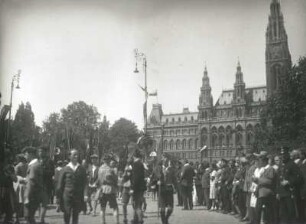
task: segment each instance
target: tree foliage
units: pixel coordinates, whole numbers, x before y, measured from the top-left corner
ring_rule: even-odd
[[[40,128],[35,125],[34,116],[31,105],[28,101],[26,104],[22,103],[20,104],[18,109],[16,113],[14,121],[12,122],[11,131],[11,141],[13,149],[18,153],[19,152],[26,146],[36,146],[40,144]]]
[[[116,121],[110,129],[109,136],[109,137],[111,141],[111,148],[113,152],[117,153],[120,157],[124,156],[125,152],[125,150],[130,142],[136,142],[139,136],[139,132],[136,125],[131,121],[124,118],[120,118],[120,119]]]
[[[269,147],[271,150],[285,145],[291,147],[302,147],[306,145],[306,68],[306,57],[302,57],[298,62],[283,79],[279,91],[270,97],[267,101],[266,106],[261,116],[262,131],[256,135],[263,143],[264,147]]]

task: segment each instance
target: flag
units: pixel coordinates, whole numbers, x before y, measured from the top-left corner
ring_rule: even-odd
[[[207,147],[206,145],[205,145],[198,151],[201,153],[208,148]]]
[[[10,109],[10,106],[6,105],[3,105],[5,106],[1,109],[0,118],[1,121],[4,121]]]
[[[149,93],[149,96],[157,96],[157,90],[153,91],[155,92]]]

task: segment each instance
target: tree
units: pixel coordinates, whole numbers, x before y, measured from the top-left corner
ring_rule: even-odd
[[[125,156],[126,156],[126,151],[129,143],[132,142],[136,143],[139,136],[139,132],[136,125],[131,121],[124,118],[120,118],[120,119],[116,121],[110,129],[109,136],[109,137],[111,141],[111,148],[114,153],[118,153],[116,154],[121,158]]]
[[[12,146],[17,153],[22,151],[20,150],[26,146],[36,146],[40,144],[40,131],[39,127],[36,126],[34,120],[34,114],[32,111],[31,105],[28,101],[26,104],[22,103],[20,104],[18,109],[16,113],[14,121],[12,123],[12,131],[11,138]]]
[[[306,56],[299,59],[297,66],[296,64],[283,79],[279,91],[268,99],[266,106],[261,116],[262,132],[257,135],[259,141],[265,142],[265,146],[272,150],[281,146],[297,147],[301,147],[305,146],[306,142],[306,95],[305,91],[306,87]]]
[[[69,147],[79,149],[81,152],[81,157],[85,157],[86,154],[88,158],[91,153],[90,151],[93,147],[95,130],[96,132],[98,125],[98,120],[100,119],[100,115],[97,110],[97,108],[92,105],[88,105],[82,101],[78,101],[80,102],[75,102],[67,106],[67,108],[61,110],[61,117],[62,121],[66,128],[68,133],[67,135],[68,136]]]

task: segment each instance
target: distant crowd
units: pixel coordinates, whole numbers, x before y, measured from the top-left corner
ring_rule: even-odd
[[[106,223],[105,211],[108,203],[113,212],[115,223],[120,223],[118,202],[122,203],[123,224],[129,223],[127,206],[131,204],[133,208],[132,224],[144,224],[144,214],[147,204],[145,195],[151,194],[153,200],[157,201],[159,215],[162,224],[168,224],[174,209],[174,195],[177,195],[177,207],[182,206],[182,210],[192,210],[196,206],[202,206],[209,211],[222,213],[235,216],[241,222],[256,224],[265,223],[269,224],[306,223],[306,151],[282,148],[279,154],[273,156],[264,150],[257,153],[247,153],[232,160],[221,159],[210,164],[197,162],[179,161],[175,160],[165,153],[160,160],[154,159],[149,162],[144,160],[141,150],[136,145],[133,153],[122,170],[118,169],[118,162],[114,156],[110,154],[104,155],[101,163],[97,155],[91,154],[89,161],[79,161],[79,152],[74,149],[70,150],[69,161],[52,160],[47,156],[48,147],[27,147],[15,158],[6,150],[5,159],[1,164],[0,181],[0,219],[5,223],[17,223],[25,222],[29,224],[37,223],[35,219],[35,214],[39,209],[39,223],[44,224],[46,213],[52,203],[57,212],[63,212],[63,219],[65,224],[71,223],[75,224],[79,223],[79,213],[95,216],[100,215],[102,224]]]

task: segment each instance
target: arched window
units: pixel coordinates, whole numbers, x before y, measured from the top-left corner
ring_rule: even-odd
[[[227,126],[226,129],[226,146],[228,147],[232,145],[232,130],[231,126]]]
[[[186,149],[186,141],[187,140],[183,139],[182,144],[182,149]]]
[[[172,117],[172,123],[176,122],[175,121],[174,117],[173,119]]]
[[[174,143],[172,139],[170,142],[170,150],[173,150],[174,148]]]
[[[194,117],[192,115],[191,117],[191,121],[193,122],[194,121]]]
[[[195,148],[197,151],[198,145],[198,139],[195,139]]]
[[[192,143],[193,143],[192,139],[189,139],[188,144],[188,148],[191,149],[192,149],[193,145]]]
[[[207,145],[208,133],[207,129],[205,128],[204,127],[201,131],[201,147],[205,145]]]
[[[163,146],[164,150],[167,150],[168,148],[168,144],[167,140],[164,140]]]
[[[211,141],[212,148],[215,148],[217,145],[217,136],[218,138],[217,134],[212,134],[212,143]]]
[[[176,150],[180,150],[181,148],[180,140],[178,139],[176,142]]]
[[[181,118],[179,116],[178,121],[179,122],[181,122]]]
[[[185,116],[184,121],[187,122],[187,117],[186,118]]]

